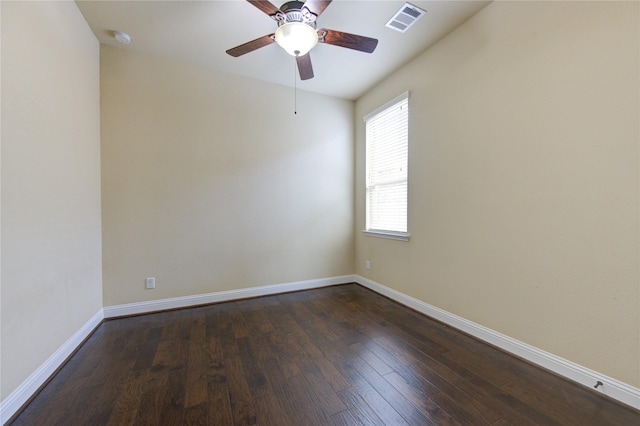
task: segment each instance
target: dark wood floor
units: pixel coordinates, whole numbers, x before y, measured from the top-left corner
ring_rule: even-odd
[[[335,425],[574,425],[640,425],[640,413],[531,365],[395,303],[356,284],[340,286],[128,318],[106,321],[11,424],[18,425]]]

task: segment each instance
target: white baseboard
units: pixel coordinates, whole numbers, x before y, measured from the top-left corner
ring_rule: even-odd
[[[585,386],[592,388],[599,380],[603,385],[594,390],[632,407],[640,410],[640,389],[634,387],[622,382],[522,342],[426,303],[361,276],[356,275],[353,281],[402,304],[504,350]]]
[[[358,275],[345,275],[335,277],[294,282],[198,295],[106,307],[98,312],[89,320],[17,388],[0,403],[0,424],[5,424],[38,390],[104,319],[227,301],[310,289],[355,282],[415,310],[469,334],[475,337],[585,386],[593,387],[597,381],[603,382],[597,391],[634,408],[640,409],[640,389],[634,387],[582,366],[529,345],[431,305]]]
[[[119,305],[105,307],[104,312],[105,318],[112,318],[187,307],[262,296],[295,291],[317,288],[334,285],[347,283],[356,281],[354,275],[341,276],[271,285],[219,292],[149,301]]]
[[[102,309],[101,309],[92,317],[76,332],[55,352],[37,369],[33,373],[0,403],[0,424],[5,424],[38,390],[83,342],[101,322],[104,318]]]
[[[213,293],[136,303],[106,307],[100,310],[88,321],[16,389],[0,403],[0,424],[4,425],[38,390],[82,343],[100,323],[104,319],[152,312],[247,298],[311,289],[346,283],[355,282],[355,275],[344,275],[335,277],[316,279]]]

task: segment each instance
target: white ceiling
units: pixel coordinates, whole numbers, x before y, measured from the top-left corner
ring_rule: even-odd
[[[295,59],[275,44],[270,45],[237,58],[227,55],[225,50],[275,31],[276,23],[256,7],[244,0],[173,1],[89,0],[76,0],[79,8],[100,42],[104,44],[182,61],[225,72],[288,86],[294,86]],[[326,44],[319,44],[310,52],[315,78],[295,83],[300,89],[346,99],[356,99],[382,79],[409,61],[488,4],[490,1],[457,1],[410,1],[410,3],[428,12],[404,34],[385,27],[386,23],[405,2],[401,0],[334,0],[317,20],[318,28],[327,28],[379,39],[376,52],[369,54]],[[128,46],[116,41],[112,35],[116,29],[130,34],[133,40]],[[276,1],[271,2],[279,8],[283,2]]]

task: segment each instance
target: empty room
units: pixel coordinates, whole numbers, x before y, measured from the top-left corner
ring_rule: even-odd
[[[0,418],[1,425],[253,425],[640,425],[640,1],[478,1],[316,0],[281,2],[250,0],[202,1],[1,1]]]

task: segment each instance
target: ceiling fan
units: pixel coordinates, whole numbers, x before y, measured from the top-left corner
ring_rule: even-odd
[[[233,48],[226,51],[229,55],[237,57],[274,43],[280,45],[283,49],[296,58],[297,65],[301,80],[306,80],[314,77],[309,51],[319,43],[324,43],[369,53],[374,51],[378,43],[377,39],[361,36],[324,28],[316,31],[316,18],[322,14],[332,0],[323,0],[289,1],[285,3],[279,8],[266,0],[246,0],[277,22],[278,27],[275,33],[266,35]]]

